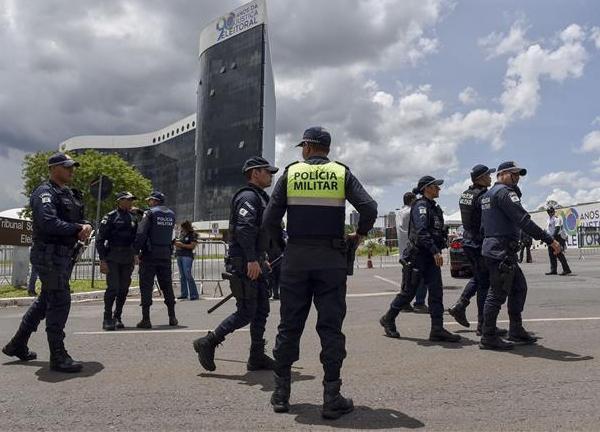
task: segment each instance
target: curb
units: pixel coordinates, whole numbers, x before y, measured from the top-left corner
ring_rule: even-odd
[[[32,304],[36,297],[17,297],[15,298],[6,298],[0,299],[0,308],[7,307],[18,307],[29,306]],[[104,298],[105,289],[99,291],[95,291],[80,293],[73,293],[71,296],[71,302],[76,303],[102,299]],[[138,286],[130,287],[129,295],[139,295],[140,291]]]

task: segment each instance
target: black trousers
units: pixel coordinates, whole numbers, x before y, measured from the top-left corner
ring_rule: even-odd
[[[550,262],[550,272],[555,273],[557,272],[557,262],[560,261],[564,273],[565,272],[570,272],[570,268],[568,264],[565,256],[562,250],[558,255],[554,255],[553,250],[549,245],[548,250]],[[564,244],[561,243],[561,245],[564,249]]]
[[[464,252],[472,266],[473,276],[466,285],[461,295],[461,298],[468,301],[477,294],[478,321],[481,325],[483,321],[483,311],[490,284],[489,275],[484,259],[481,254],[481,249],[479,248],[464,247]]]
[[[527,293],[527,283],[524,275],[516,260],[516,255],[513,263],[509,268],[501,266],[501,261],[485,257],[485,261],[490,274],[490,288],[485,302],[484,313],[483,336],[493,337],[496,333],[497,318],[501,308],[508,298],[508,312],[511,326],[515,325],[520,325],[522,321],[522,313],[526,299]]]
[[[416,269],[421,275],[428,290],[428,303],[432,326],[442,326],[444,309],[443,304],[443,286],[440,266],[436,266],[432,255],[427,253],[417,253],[414,258],[411,258]],[[407,280],[408,276],[406,271],[403,271],[403,279],[400,293],[395,297],[390,306],[393,309],[400,310],[414,299],[419,285],[416,285]]]
[[[531,263],[532,261],[531,246],[528,246],[522,245],[520,250],[519,261],[519,262],[523,262],[524,254],[526,254],[526,261],[527,263]]]
[[[288,374],[292,364],[299,359],[299,349],[300,341],[312,302],[315,306],[317,311],[317,320],[316,329],[321,341],[321,347],[320,360],[323,366],[326,381],[331,381],[339,379],[341,367],[346,356],[345,343],[345,337],[341,330],[346,313],[346,269],[328,269],[295,271],[284,263],[281,274],[280,287],[280,309],[281,321],[278,327],[278,333],[273,353],[278,366],[277,373]]]
[[[105,309],[105,316],[112,316],[112,308],[116,299],[116,306],[114,312],[114,317],[121,318],[122,312],[129,290],[131,282],[131,277],[134,267],[134,263],[132,259],[130,263],[122,263],[110,260],[107,260],[108,270],[108,274],[106,275],[107,287],[104,297]]]
[[[33,246],[30,257],[33,268],[38,273],[41,284],[41,292],[26,312],[22,320],[22,325],[31,332],[36,332],[40,322],[45,319],[47,337],[50,347],[62,344],[65,337],[64,329],[70,312],[71,298],[69,282],[71,271],[70,257],[65,255],[49,254]]]
[[[161,259],[144,257],[140,260],[139,271],[141,298],[141,305],[143,309],[150,307],[153,304],[152,295],[154,284],[154,279],[156,278],[164,299],[164,303],[169,309],[174,311],[175,299],[172,282],[172,277],[171,258]]]
[[[243,277],[243,282],[247,287],[247,289],[255,290],[256,296],[251,298],[237,299],[235,312],[229,316],[215,329],[214,333],[218,338],[222,338],[238,329],[250,324],[251,343],[256,344],[262,344],[266,323],[270,310],[268,286],[267,282],[262,277],[255,281],[251,281],[247,277]]]

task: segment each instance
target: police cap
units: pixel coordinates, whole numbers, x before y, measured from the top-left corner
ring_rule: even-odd
[[[147,196],[146,200],[155,200],[161,203],[163,203],[165,200],[165,196],[162,192],[158,191],[152,191],[148,197]]]
[[[65,167],[73,167],[71,166],[79,167],[80,163],[74,160],[68,155],[62,152],[58,152],[49,157],[48,162],[48,167],[56,166],[61,165]]]
[[[331,136],[329,132],[324,128],[320,126],[314,126],[316,127],[311,127],[305,130],[303,135],[302,140],[296,147],[301,147],[305,143],[312,143],[320,145],[327,147],[330,147],[331,141]]]
[[[424,176],[419,179],[417,186],[413,191],[415,193],[421,193],[427,186],[434,185],[441,185],[445,182],[444,181],[443,179],[436,179],[435,177],[431,176]]]
[[[245,161],[245,162],[242,168],[242,173],[245,173],[250,170],[254,169],[263,168],[268,170],[272,173],[276,173],[279,169],[273,166],[265,159],[259,156],[255,156]]]
[[[474,181],[478,178],[482,176],[491,174],[497,171],[496,170],[495,168],[489,168],[486,166],[482,164],[476,164],[472,169],[470,175],[472,180]]]
[[[123,191],[116,194],[116,200],[118,201],[124,199],[128,199],[133,200],[137,199],[131,192],[127,191]]]
[[[512,161],[502,162],[498,167],[497,174],[508,171],[513,173],[517,173],[521,176],[525,176],[527,174],[527,170],[518,166],[516,162]]]

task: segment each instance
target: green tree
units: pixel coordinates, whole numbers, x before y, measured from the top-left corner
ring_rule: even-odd
[[[92,150],[86,150],[85,152],[76,154],[69,154],[82,165],[76,169],[73,182],[70,186],[79,190],[83,193],[86,219],[90,221],[95,221],[96,213],[96,199],[90,192],[90,183],[102,174],[110,178],[113,184],[113,190],[110,196],[101,203],[101,216],[116,207],[114,197],[116,192],[127,190],[143,200],[137,205],[142,207],[144,197],[148,196],[152,189],[152,183],[141,174],[138,170],[116,154],[107,154]],[[50,151],[30,154],[25,157],[23,165],[24,194],[27,198],[39,184],[48,178],[47,158],[55,152]],[[27,206],[22,215],[30,217],[31,209]]]

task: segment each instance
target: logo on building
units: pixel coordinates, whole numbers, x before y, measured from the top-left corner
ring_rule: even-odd
[[[228,38],[257,25],[259,17],[259,6],[254,2],[245,6],[218,19],[216,25],[216,29],[219,33],[217,41]]]

